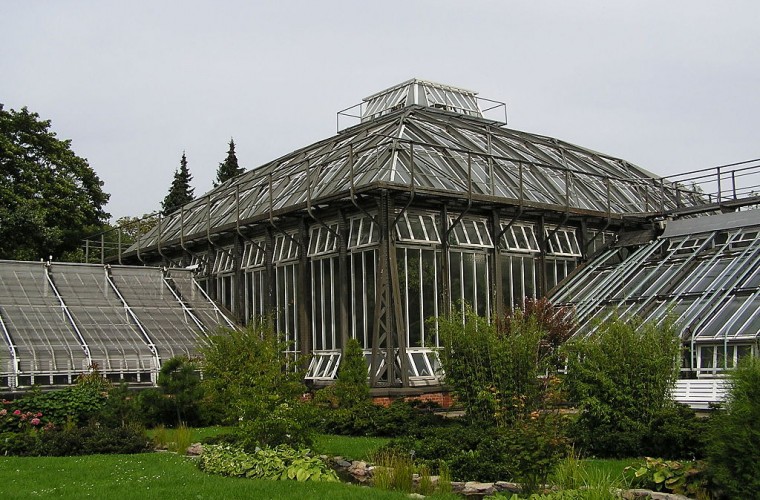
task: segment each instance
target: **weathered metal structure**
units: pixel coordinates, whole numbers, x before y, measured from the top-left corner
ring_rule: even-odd
[[[179,269],[37,262],[0,261],[0,331],[5,349],[0,350],[0,391],[14,391],[35,385],[43,387],[73,384],[79,375],[95,367],[109,379],[139,385],[155,385],[162,361],[178,355],[193,357],[204,338],[221,324],[234,325],[194,282],[191,271]]]
[[[70,290],[83,307],[106,307],[103,296],[128,316],[109,315],[88,323],[91,341],[72,341],[84,315],[39,286],[37,292],[47,298],[45,318],[58,314],[66,329],[50,320],[32,333],[33,327],[3,326],[10,353],[3,379],[22,386],[30,369],[56,383],[58,372],[24,360],[67,337],[71,369],[95,360],[113,377],[141,381],[156,373],[160,360],[177,353],[191,353],[208,329],[230,317],[243,324],[268,315],[288,342],[290,354],[310,356],[307,378],[317,386],[335,379],[342,350],[349,338],[357,338],[365,353],[374,394],[440,391],[436,316],[463,313],[468,305],[482,316],[498,317],[528,297],[550,296],[553,301],[576,308],[580,335],[592,334],[595,320],[610,314],[637,315],[659,321],[672,309],[679,317],[686,348],[681,399],[702,402],[718,398],[723,386],[709,381],[745,355],[757,354],[760,331],[760,247],[758,210],[719,215],[759,203],[760,159],[664,179],[625,161],[555,139],[507,128],[505,106],[468,90],[421,80],[410,80],[365,98],[362,103],[338,113],[338,132],[334,136],[295,151],[226,182],[173,213],[155,218],[127,249],[124,235],[100,235],[87,243],[86,252],[115,267],[87,271],[109,278],[97,293],[83,285]],[[111,283],[110,273],[161,273],[159,298],[174,294],[175,312],[152,311],[154,325],[195,324],[192,334],[178,333],[162,344],[138,324],[148,315],[135,310],[130,301],[140,296],[138,285]],[[0,291],[0,320],[36,306],[13,302],[19,293]],[[196,311],[212,308],[205,321]],[[143,266],[130,271],[116,263]],[[91,354],[99,341],[104,354]],[[190,304],[188,296],[210,300]],[[111,330],[126,332],[118,342]],[[340,130],[347,118],[357,123]],[[173,285],[181,275],[184,289]]]
[[[350,336],[358,339],[367,356],[372,387],[407,387],[437,385],[437,328],[429,318],[471,305],[480,315],[499,315],[528,296],[543,296],[592,253],[609,243],[617,231],[646,223],[651,215],[703,203],[703,197],[688,186],[667,181],[627,162],[555,139],[506,128],[504,122],[485,117],[478,103],[486,102],[488,110],[501,109],[495,101],[479,101],[476,92],[420,80],[410,80],[364,99],[362,104],[339,113],[359,121],[332,137],[296,151],[227,182],[174,213],[160,219],[156,227],[118,257],[124,262],[198,267],[197,278],[211,296],[244,322],[262,314],[273,314],[278,328],[291,343],[293,351],[312,355],[308,378],[317,383],[335,378],[342,347]]]

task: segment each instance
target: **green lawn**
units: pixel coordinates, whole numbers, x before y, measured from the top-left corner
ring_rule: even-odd
[[[330,456],[341,456],[348,460],[368,460],[373,453],[382,446],[390,441],[390,438],[370,437],[352,437],[320,434],[315,437],[313,448],[314,452]]]
[[[150,453],[135,455],[101,455],[77,457],[0,457],[0,481],[3,499],[56,498],[79,499],[83,498],[148,499],[210,499],[259,498],[276,499],[307,498],[344,499],[367,498],[397,499],[406,498],[404,494],[339,483],[300,483],[293,481],[271,481],[221,477],[204,473],[189,459],[171,453]]]

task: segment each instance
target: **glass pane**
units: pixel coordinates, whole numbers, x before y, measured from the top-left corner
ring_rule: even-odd
[[[435,259],[435,252],[432,250],[422,250],[422,273],[423,279],[422,288],[422,292],[423,307],[422,311],[423,327],[425,335],[421,345],[424,347],[436,347],[435,332],[435,325],[429,319],[437,316],[436,304],[438,293],[436,286],[436,279],[437,271]]]
[[[488,303],[489,305],[488,286],[488,269],[486,263],[486,255],[480,254],[474,254],[473,256],[475,263],[476,297],[475,295],[476,310],[477,314],[483,317],[490,317]]]
[[[462,263],[461,253],[457,252],[450,252],[450,270],[451,292],[451,296],[452,306],[455,308],[461,308],[464,300],[462,287],[461,269]]]
[[[408,249],[407,254],[408,319],[408,338],[410,347],[417,347],[421,346],[422,340],[421,296],[422,290],[420,250],[414,249]]]
[[[703,369],[712,369],[714,366],[714,346],[700,346],[700,367]]]

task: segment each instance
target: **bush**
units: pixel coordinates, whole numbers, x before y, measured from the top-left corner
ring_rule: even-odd
[[[88,384],[79,384],[55,391],[47,392],[42,392],[37,388],[12,403],[14,407],[24,412],[42,413],[47,421],[60,425],[69,421],[82,425],[97,417],[106,405],[108,397],[107,390],[103,390],[101,386],[96,386]]]
[[[369,401],[356,404],[349,408],[321,408],[319,412],[319,418],[322,431],[327,433],[343,435],[393,437],[409,435],[413,436],[418,434],[428,427],[442,426],[444,418],[432,412],[437,406],[430,403],[422,403],[415,401],[394,400],[388,407],[376,405]]]
[[[760,488],[760,358],[746,358],[741,361],[736,369],[730,373],[730,390],[725,409],[719,412],[713,417],[709,437],[707,457],[709,465],[709,473],[719,496],[726,498],[756,498]]]
[[[542,376],[554,372],[556,365],[555,341],[562,336],[557,332],[550,334],[544,324],[545,318],[517,310],[498,326],[468,310],[463,323],[459,317],[438,319],[440,335],[443,346],[440,352],[441,363],[445,374],[445,381],[458,401],[466,409],[466,418],[481,425],[507,425],[548,404],[554,398],[555,378]]]
[[[694,411],[687,405],[677,403],[671,406],[667,406],[654,416],[650,424],[646,438],[642,444],[643,455],[671,459],[689,459],[694,460],[704,458],[706,451],[706,443],[709,426],[709,420],[705,418],[699,418]]]
[[[333,386],[335,395],[339,406],[347,408],[370,401],[368,379],[368,369],[363,352],[357,340],[351,337],[348,341],[344,349],[337,376],[337,379]]]
[[[597,330],[590,338],[573,341],[564,347],[569,360],[566,381],[571,399],[578,405],[579,414],[571,432],[580,450],[597,456],[610,457],[641,456],[645,437],[651,434],[653,422],[672,404],[670,393],[676,381],[678,369],[676,364],[680,350],[680,340],[671,320],[659,325],[632,320],[625,322],[615,317],[597,326]]]
[[[172,407],[176,416],[175,425],[202,426],[204,423],[200,404],[204,394],[201,385],[201,380],[198,363],[189,359],[185,356],[176,356],[163,363],[157,382],[164,394],[168,395],[167,404]]]
[[[142,428],[133,426],[126,426],[111,428],[93,423],[83,427],[66,426],[42,432],[37,454],[45,456],[67,456],[101,454],[130,454],[146,452],[151,449],[150,442]]]
[[[204,378],[203,385],[212,407],[222,409],[225,422],[238,425],[245,440],[242,444],[250,451],[259,446],[271,446],[286,443],[296,446],[309,444],[314,431],[315,415],[313,406],[302,401],[306,388],[303,383],[303,366],[285,355],[287,345],[272,328],[269,321],[255,321],[244,330],[220,329],[218,333],[210,338],[208,344],[200,348],[204,358],[203,365]]]

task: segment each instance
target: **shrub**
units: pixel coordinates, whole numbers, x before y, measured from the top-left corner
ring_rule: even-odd
[[[65,456],[103,454],[129,454],[146,452],[150,450],[150,442],[142,428],[134,426],[124,426],[111,428],[93,423],[83,427],[77,427],[69,425],[46,431],[41,435],[38,451],[38,455],[51,456]]]
[[[736,369],[730,373],[730,390],[724,410],[720,411],[713,418],[709,436],[708,451],[709,473],[719,495],[726,498],[756,498],[760,488],[760,358],[746,358],[741,361]]]
[[[441,363],[445,373],[445,382],[450,387],[458,402],[464,406],[469,420],[484,425],[507,425],[546,405],[553,397],[554,377],[541,377],[548,372],[553,373],[556,364],[554,347],[557,335],[550,335],[537,316],[517,310],[498,327],[468,310],[463,323],[460,318],[439,318],[439,330],[443,346],[440,352]]]
[[[338,478],[335,472],[328,467],[320,458],[311,456],[309,450],[303,449],[297,450],[285,445],[281,445],[275,448],[267,448],[259,449],[252,453],[247,453],[241,449],[229,446],[217,445],[206,445],[198,463],[200,468],[209,473],[230,476],[276,480],[323,481],[337,482]]]
[[[565,346],[568,362],[567,385],[571,399],[578,405],[579,415],[573,427],[572,434],[581,450],[599,456],[641,456],[643,439],[650,433],[653,422],[671,403],[670,394],[677,377],[677,361],[680,348],[680,340],[671,321],[660,325],[632,320],[625,322],[616,317],[597,326],[597,330],[590,338],[573,341]]]
[[[338,401],[340,407],[349,408],[355,405],[364,403],[370,400],[369,394],[368,375],[368,370],[364,355],[359,343],[356,339],[352,338],[348,340],[344,349],[336,380],[334,384],[334,393]]]
[[[706,443],[709,426],[709,420],[705,418],[699,418],[694,411],[687,405],[677,403],[665,407],[657,414],[653,416],[646,438],[642,444],[642,451],[644,455],[671,459],[689,459],[694,460],[704,458],[706,450]]]
[[[213,407],[223,409],[227,423],[237,424],[245,440],[242,444],[250,451],[257,446],[271,446],[283,443],[298,445],[308,444],[314,431],[315,416],[312,406],[303,402],[301,398],[306,391],[303,381],[302,365],[287,357],[284,352],[287,346],[267,321],[255,321],[244,330],[222,329],[209,339],[208,345],[199,348],[204,355],[203,368],[204,376],[203,385]]]
[[[14,407],[24,412],[42,413],[47,421],[60,425],[68,421],[74,422],[78,424],[84,424],[98,416],[107,403],[108,395],[107,391],[102,390],[103,386],[92,384],[77,384],[77,385],[50,392],[41,392],[37,387],[21,398],[13,402]]]
[[[198,363],[183,356],[176,356],[163,363],[158,379],[158,385],[168,397],[168,405],[173,407],[176,416],[175,425],[179,426],[184,424],[194,426],[203,425],[200,403],[203,397],[203,391]]]
[[[649,489],[656,491],[686,495],[693,498],[709,498],[706,489],[705,464],[701,462],[687,463],[648,457],[642,462],[625,468],[625,472],[631,479],[631,486]]]

